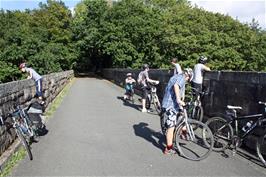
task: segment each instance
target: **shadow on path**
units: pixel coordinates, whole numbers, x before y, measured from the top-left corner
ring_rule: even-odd
[[[162,150],[163,151],[165,147],[164,140],[165,142],[165,137],[159,132],[157,132],[149,128],[147,123],[141,122],[141,123],[133,125],[135,135],[143,138],[151,143],[156,147]]]
[[[123,105],[126,106],[133,108],[139,111],[141,110],[141,105],[137,105],[129,102],[130,101],[125,101],[123,97],[121,96],[117,96],[117,100],[118,99],[123,101]]]

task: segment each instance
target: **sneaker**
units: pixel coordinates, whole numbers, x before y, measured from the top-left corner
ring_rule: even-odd
[[[167,150],[169,149],[165,148],[164,153],[166,155],[173,155],[178,153],[173,149]]]
[[[147,109],[142,109],[142,112],[145,113],[147,112]]]

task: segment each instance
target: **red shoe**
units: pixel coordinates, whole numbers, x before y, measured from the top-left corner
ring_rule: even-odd
[[[167,147],[166,147],[164,151],[164,154],[167,155],[172,155],[177,154],[176,150],[172,149],[168,150]]]

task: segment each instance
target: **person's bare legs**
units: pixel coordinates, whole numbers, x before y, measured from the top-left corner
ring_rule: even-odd
[[[146,99],[142,99],[142,112],[147,112],[146,105]]]

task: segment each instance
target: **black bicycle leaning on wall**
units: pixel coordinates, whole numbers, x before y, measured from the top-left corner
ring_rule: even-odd
[[[188,113],[190,118],[200,121],[204,120],[203,119],[203,115],[204,113],[201,101],[202,96],[206,95],[208,93],[200,91],[199,90],[192,87],[190,99],[189,103],[190,102],[188,109]]]
[[[259,102],[259,105],[263,106],[263,109],[261,113],[252,115],[240,116],[237,115],[237,111],[242,109],[242,107],[236,106],[232,106],[228,105],[227,107],[229,111],[227,113],[227,118],[219,117],[213,117],[209,119],[206,123],[212,131],[214,138],[214,143],[213,150],[218,151],[223,151],[228,148],[232,147],[234,155],[237,150],[237,148],[241,146],[242,142],[246,139],[248,135],[252,134],[258,127],[261,131],[260,135],[257,139],[256,144],[256,149],[257,155],[262,163],[266,167],[266,102]],[[245,121],[249,120],[244,127],[243,125],[240,131],[239,129],[239,122]]]

